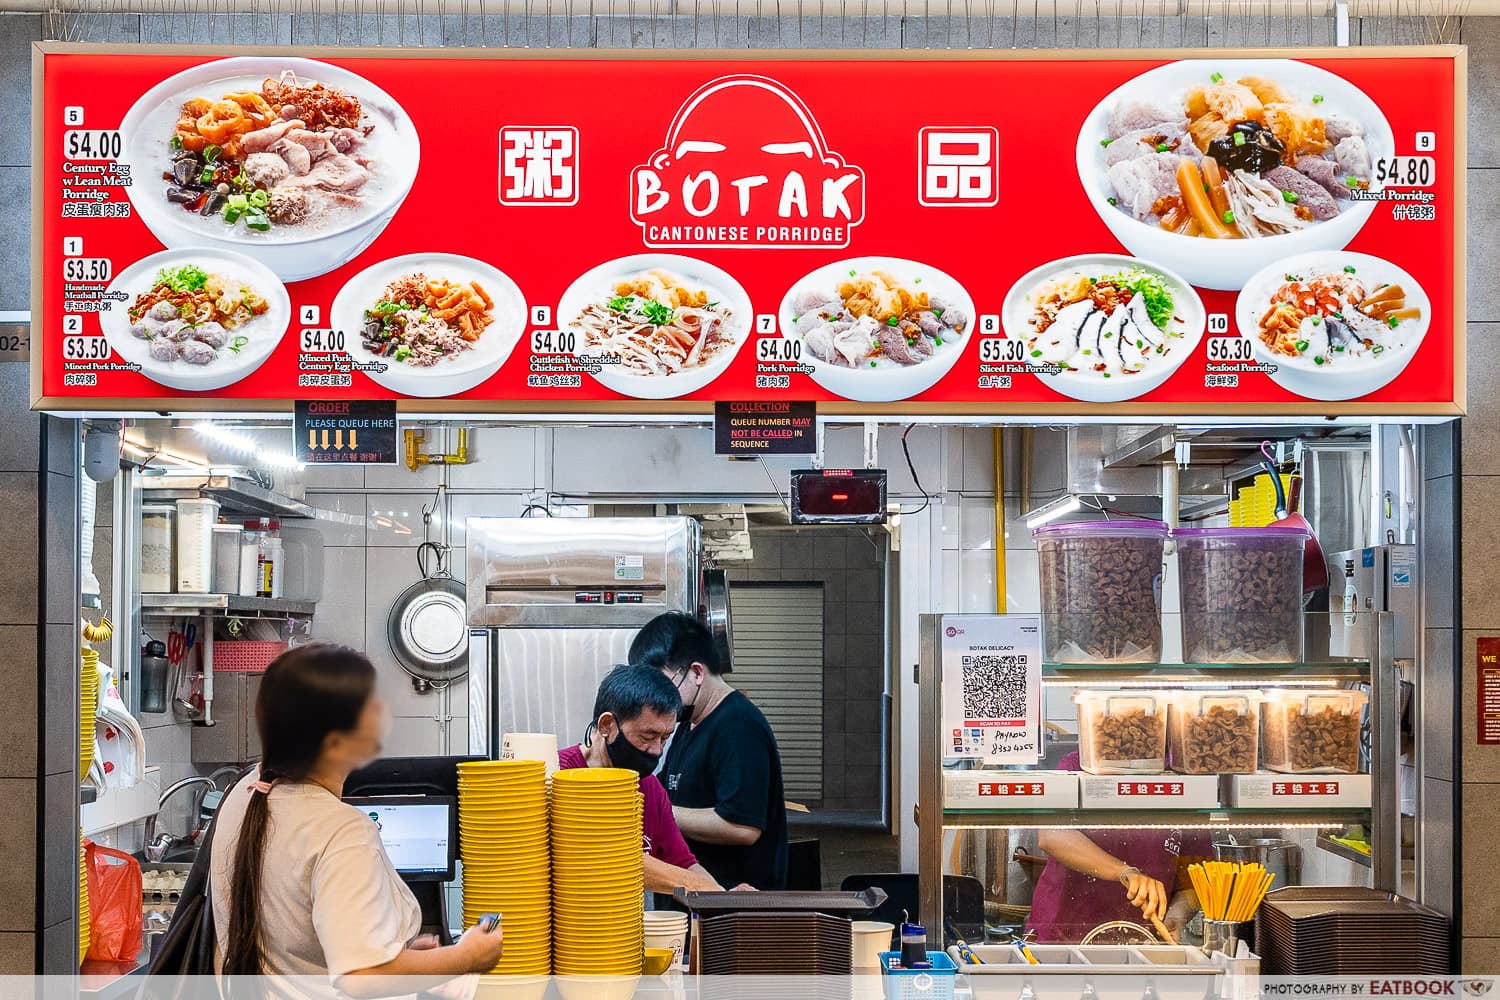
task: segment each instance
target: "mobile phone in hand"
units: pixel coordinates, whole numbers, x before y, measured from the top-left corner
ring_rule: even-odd
[[[495,913],[486,913],[481,915],[477,923],[484,933],[491,933],[500,925],[501,919],[501,914]]]

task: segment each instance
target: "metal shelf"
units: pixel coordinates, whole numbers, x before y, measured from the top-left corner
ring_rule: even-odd
[[[1335,841],[1325,834],[1319,834],[1315,842],[1317,847],[1343,859],[1367,868],[1372,867],[1373,863],[1372,855],[1357,850]]]
[[[1163,810],[1149,809],[988,809],[966,808],[944,808],[942,826],[946,829],[1009,827],[1055,827],[1093,829],[1116,828],[1198,828],[1308,827],[1341,828],[1351,823],[1367,823],[1370,816],[1370,809],[1240,809],[1220,808]]]
[[[246,478],[235,476],[192,476],[170,475],[157,478],[144,478],[140,481],[147,500],[195,499],[201,496],[212,497],[220,502],[224,512],[282,518],[312,518],[315,514],[314,508],[301,501],[264,488]]]
[[[224,617],[310,617],[315,613],[316,603],[311,601],[249,597],[221,594],[142,594],[141,598],[142,616],[197,616],[206,615]]]
[[[1344,659],[1287,663],[1244,662],[1222,663],[1065,664],[1046,663],[1042,666],[1045,679],[1064,679],[1087,683],[1109,680],[1154,679],[1170,676],[1200,677],[1205,679],[1230,680],[1235,675],[1243,675],[1248,678],[1334,678],[1367,677],[1371,669],[1369,660]]]

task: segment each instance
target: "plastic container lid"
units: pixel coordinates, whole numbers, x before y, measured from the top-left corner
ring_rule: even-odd
[[[1310,533],[1307,529],[1292,525],[1273,525],[1262,527],[1192,528],[1180,528],[1173,531],[1173,537],[1240,537],[1244,538],[1265,537],[1308,537]]]
[[[1033,537],[1061,537],[1078,536],[1166,538],[1169,532],[1168,526],[1165,522],[1150,520],[1123,520],[1073,522],[1064,524],[1046,525],[1033,529]]]

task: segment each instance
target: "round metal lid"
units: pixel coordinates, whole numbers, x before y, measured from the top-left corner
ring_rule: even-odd
[[[438,683],[454,680],[467,672],[469,635],[464,587],[452,578],[434,578],[420,581],[401,593],[388,616],[388,637],[392,651],[403,668],[420,679]]]

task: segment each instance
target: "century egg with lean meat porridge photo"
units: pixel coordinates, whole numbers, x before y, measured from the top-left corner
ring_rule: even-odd
[[[1136,256],[1166,265],[1197,286],[1237,291],[1249,276],[1276,259],[1307,251],[1343,249],[1371,215],[1379,188],[1373,164],[1394,151],[1390,125],[1370,97],[1335,73],[1301,61],[1282,59],[1203,59],[1171,63],[1137,76],[1108,95],[1084,121],[1077,144],[1078,171],[1089,201],[1113,234]]]
[[[970,294],[949,275],[920,262],[888,257],[864,257],[840,261],[818,268],[795,283],[783,298],[779,312],[782,336],[801,345],[801,363],[812,367],[812,378],[826,389],[845,398],[862,401],[892,401],[913,397],[938,383],[957,361],[972,331],[975,312]]]
[[[140,366],[143,374],[167,387],[191,391],[220,389],[248,376],[268,358],[283,336],[291,320],[290,300],[281,281],[261,264],[244,255],[212,249],[165,250],[136,262],[113,278],[107,290],[124,297],[100,314],[100,324],[111,349],[126,361]]]
[[[228,245],[257,257],[288,280],[301,280],[336,268],[373,240],[401,203],[414,180],[418,156],[416,133],[405,113],[375,85],[332,64],[297,58],[247,57],[217,60],[177,74],[138,100],[122,124],[128,158],[138,179],[130,194],[147,226],[167,245]]]

